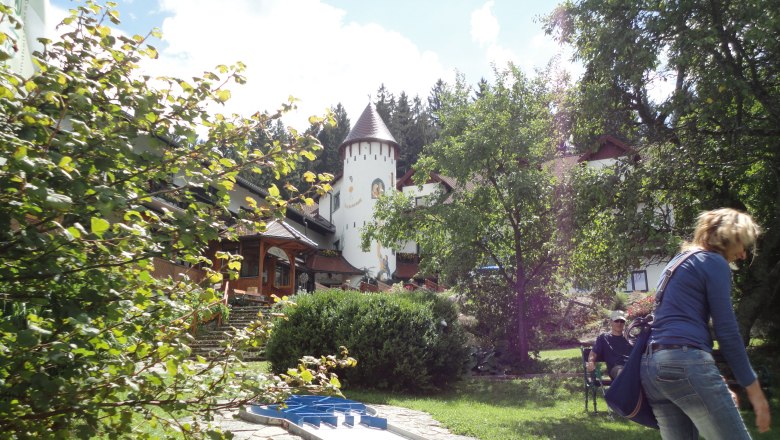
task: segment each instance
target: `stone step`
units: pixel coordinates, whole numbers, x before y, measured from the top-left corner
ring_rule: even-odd
[[[233,306],[227,319],[219,328],[203,329],[199,330],[194,337],[196,338],[190,345],[192,352],[192,356],[202,356],[206,358],[219,356],[224,348],[224,342],[235,334],[236,329],[242,329],[270,314],[270,307],[254,306],[243,306],[237,307]],[[241,354],[244,360],[249,361],[265,360],[265,355],[264,346],[244,350]]]

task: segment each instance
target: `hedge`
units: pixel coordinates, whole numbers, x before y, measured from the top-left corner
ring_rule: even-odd
[[[351,291],[330,290],[296,298],[296,304],[284,307],[285,318],[276,321],[265,353],[274,373],[281,373],[297,365],[300,358],[305,355],[319,356],[337,353],[339,346],[347,346],[351,356],[357,359],[358,366],[339,372],[345,386],[353,385],[370,388],[413,391],[427,391],[439,389],[456,380],[465,372],[468,353],[465,343],[465,334],[457,319],[458,312],[455,304],[431,292],[413,292],[398,294],[377,293],[369,294]]]

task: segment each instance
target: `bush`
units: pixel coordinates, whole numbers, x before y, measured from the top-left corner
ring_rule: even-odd
[[[465,344],[465,334],[457,320],[457,309],[453,303],[431,292],[412,292],[394,295],[382,293],[368,294],[331,290],[299,298],[297,304],[283,308],[286,318],[275,322],[273,332],[265,350],[273,372],[282,373],[295,366],[304,354],[320,355],[336,352],[339,346],[346,346],[358,363],[357,367],[341,371],[345,384],[382,389],[416,391],[428,391],[438,389],[459,378],[466,369],[467,350]]]

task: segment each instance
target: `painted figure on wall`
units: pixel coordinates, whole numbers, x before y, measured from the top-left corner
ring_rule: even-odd
[[[382,281],[386,281],[391,279],[391,275],[389,265],[388,256],[381,253],[381,245],[377,242],[376,249],[379,267],[376,278]]]
[[[379,177],[372,182],[371,187],[371,195],[372,199],[377,199],[380,195],[384,193],[385,189],[385,184]]]

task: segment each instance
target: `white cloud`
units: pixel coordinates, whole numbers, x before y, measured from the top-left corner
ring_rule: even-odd
[[[404,36],[372,23],[343,23],[344,11],[315,0],[291,2],[280,0],[257,2],[249,0],[223,0],[216,9],[212,0],[163,0],[161,9],[169,15],[162,24],[163,39],[166,46],[161,52],[160,59],[153,63],[154,74],[187,77],[196,76],[218,64],[231,64],[239,60],[247,64],[247,85],[231,87],[233,97],[222,111],[249,114],[259,110],[273,111],[291,95],[300,99],[298,111],[285,121],[300,129],[307,127],[306,119],[313,114],[323,114],[327,108],[341,102],[345,107],[353,124],[381,83],[392,92],[426,96],[438,78],[448,79],[452,74],[447,72],[435,53],[422,51]]]
[[[472,12],[471,17],[471,38],[482,46],[487,46],[494,45],[497,41],[500,28],[499,22],[492,12],[494,4],[494,0],[489,0],[479,9]]]
[[[484,60],[487,65],[493,65],[500,69],[506,68],[509,62],[517,63],[518,58],[513,50],[500,44],[499,37],[500,25],[492,10],[494,4],[494,0],[488,0],[481,8],[474,10],[471,14],[471,38],[483,48]]]

